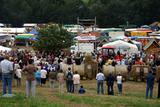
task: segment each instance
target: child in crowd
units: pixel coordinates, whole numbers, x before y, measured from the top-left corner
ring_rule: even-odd
[[[80,86],[79,93],[80,94],[84,94],[86,92],[83,86]]]

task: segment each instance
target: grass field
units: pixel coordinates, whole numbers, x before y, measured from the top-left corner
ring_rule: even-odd
[[[35,98],[26,98],[25,95],[25,84],[20,88],[13,86],[13,92],[15,96],[11,98],[6,98],[0,97],[0,107],[160,107],[160,100],[156,98],[157,94],[157,83],[155,84],[154,91],[153,99],[145,99],[145,86],[146,84],[142,82],[125,82],[123,85],[123,94],[122,96],[118,96],[117,91],[117,87],[115,83],[114,87],[115,95],[113,96],[108,96],[106,92],[107,88],[105,85],[105,95],[97,95],[96,90],[96,81],[94,80],[87,80],[85,81],[81,81],[86,90],[86,93],[83,95],[66,93],[62,94],[59,93],[57,88],[56,87],[55,91],[51,91],[47,82],[46,86],[41,87],[37,87],[36,92],[37,90],[37,94]]]

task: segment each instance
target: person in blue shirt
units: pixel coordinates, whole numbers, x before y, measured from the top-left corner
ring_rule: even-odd
[[[41,84],[41,72],[40,68],[38,68],[35,74],[36,82],[36,84],[40,86]]]
[[[154,85],[154,74],[153,76],[152,71],[149,71],[148,75],[147,76],[147,80],[146,93],[146,98],[148,98],[148,95],[150,91],[150,98],[152,98],[152,94]]]
[[[83,86],[80,86],[79,93],[80,94],[84,94],[86,92]]]

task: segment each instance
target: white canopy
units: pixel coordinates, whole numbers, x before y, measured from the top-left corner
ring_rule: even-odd
[[[0,47],[0,51],[11,51],[12,49],[7,47],[1,46]]]
[[[123,53],[137,53],[138,51],[138,49],[136,45],[134,44],[129,43],[122,40],[118,40],[116,41],[110,42],[103,45],[102,48],[107,46],[111,46],[115,47],[115,51],[118,51],[119,50]]]

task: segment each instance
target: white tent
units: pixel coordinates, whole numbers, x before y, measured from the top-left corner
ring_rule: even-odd
[[[111,46],[115,47],[115,51],[119,51],[118,50],[123,53],[138,53],[138,49],[136,45],[134,44],[129,43],[122,40],[118,40],[116,41],[110,42],[103,45],[102,48],[104,47]]]
[[[12,49],[7,47],[1,46],[0,47],[0,51],[11,51]]]

